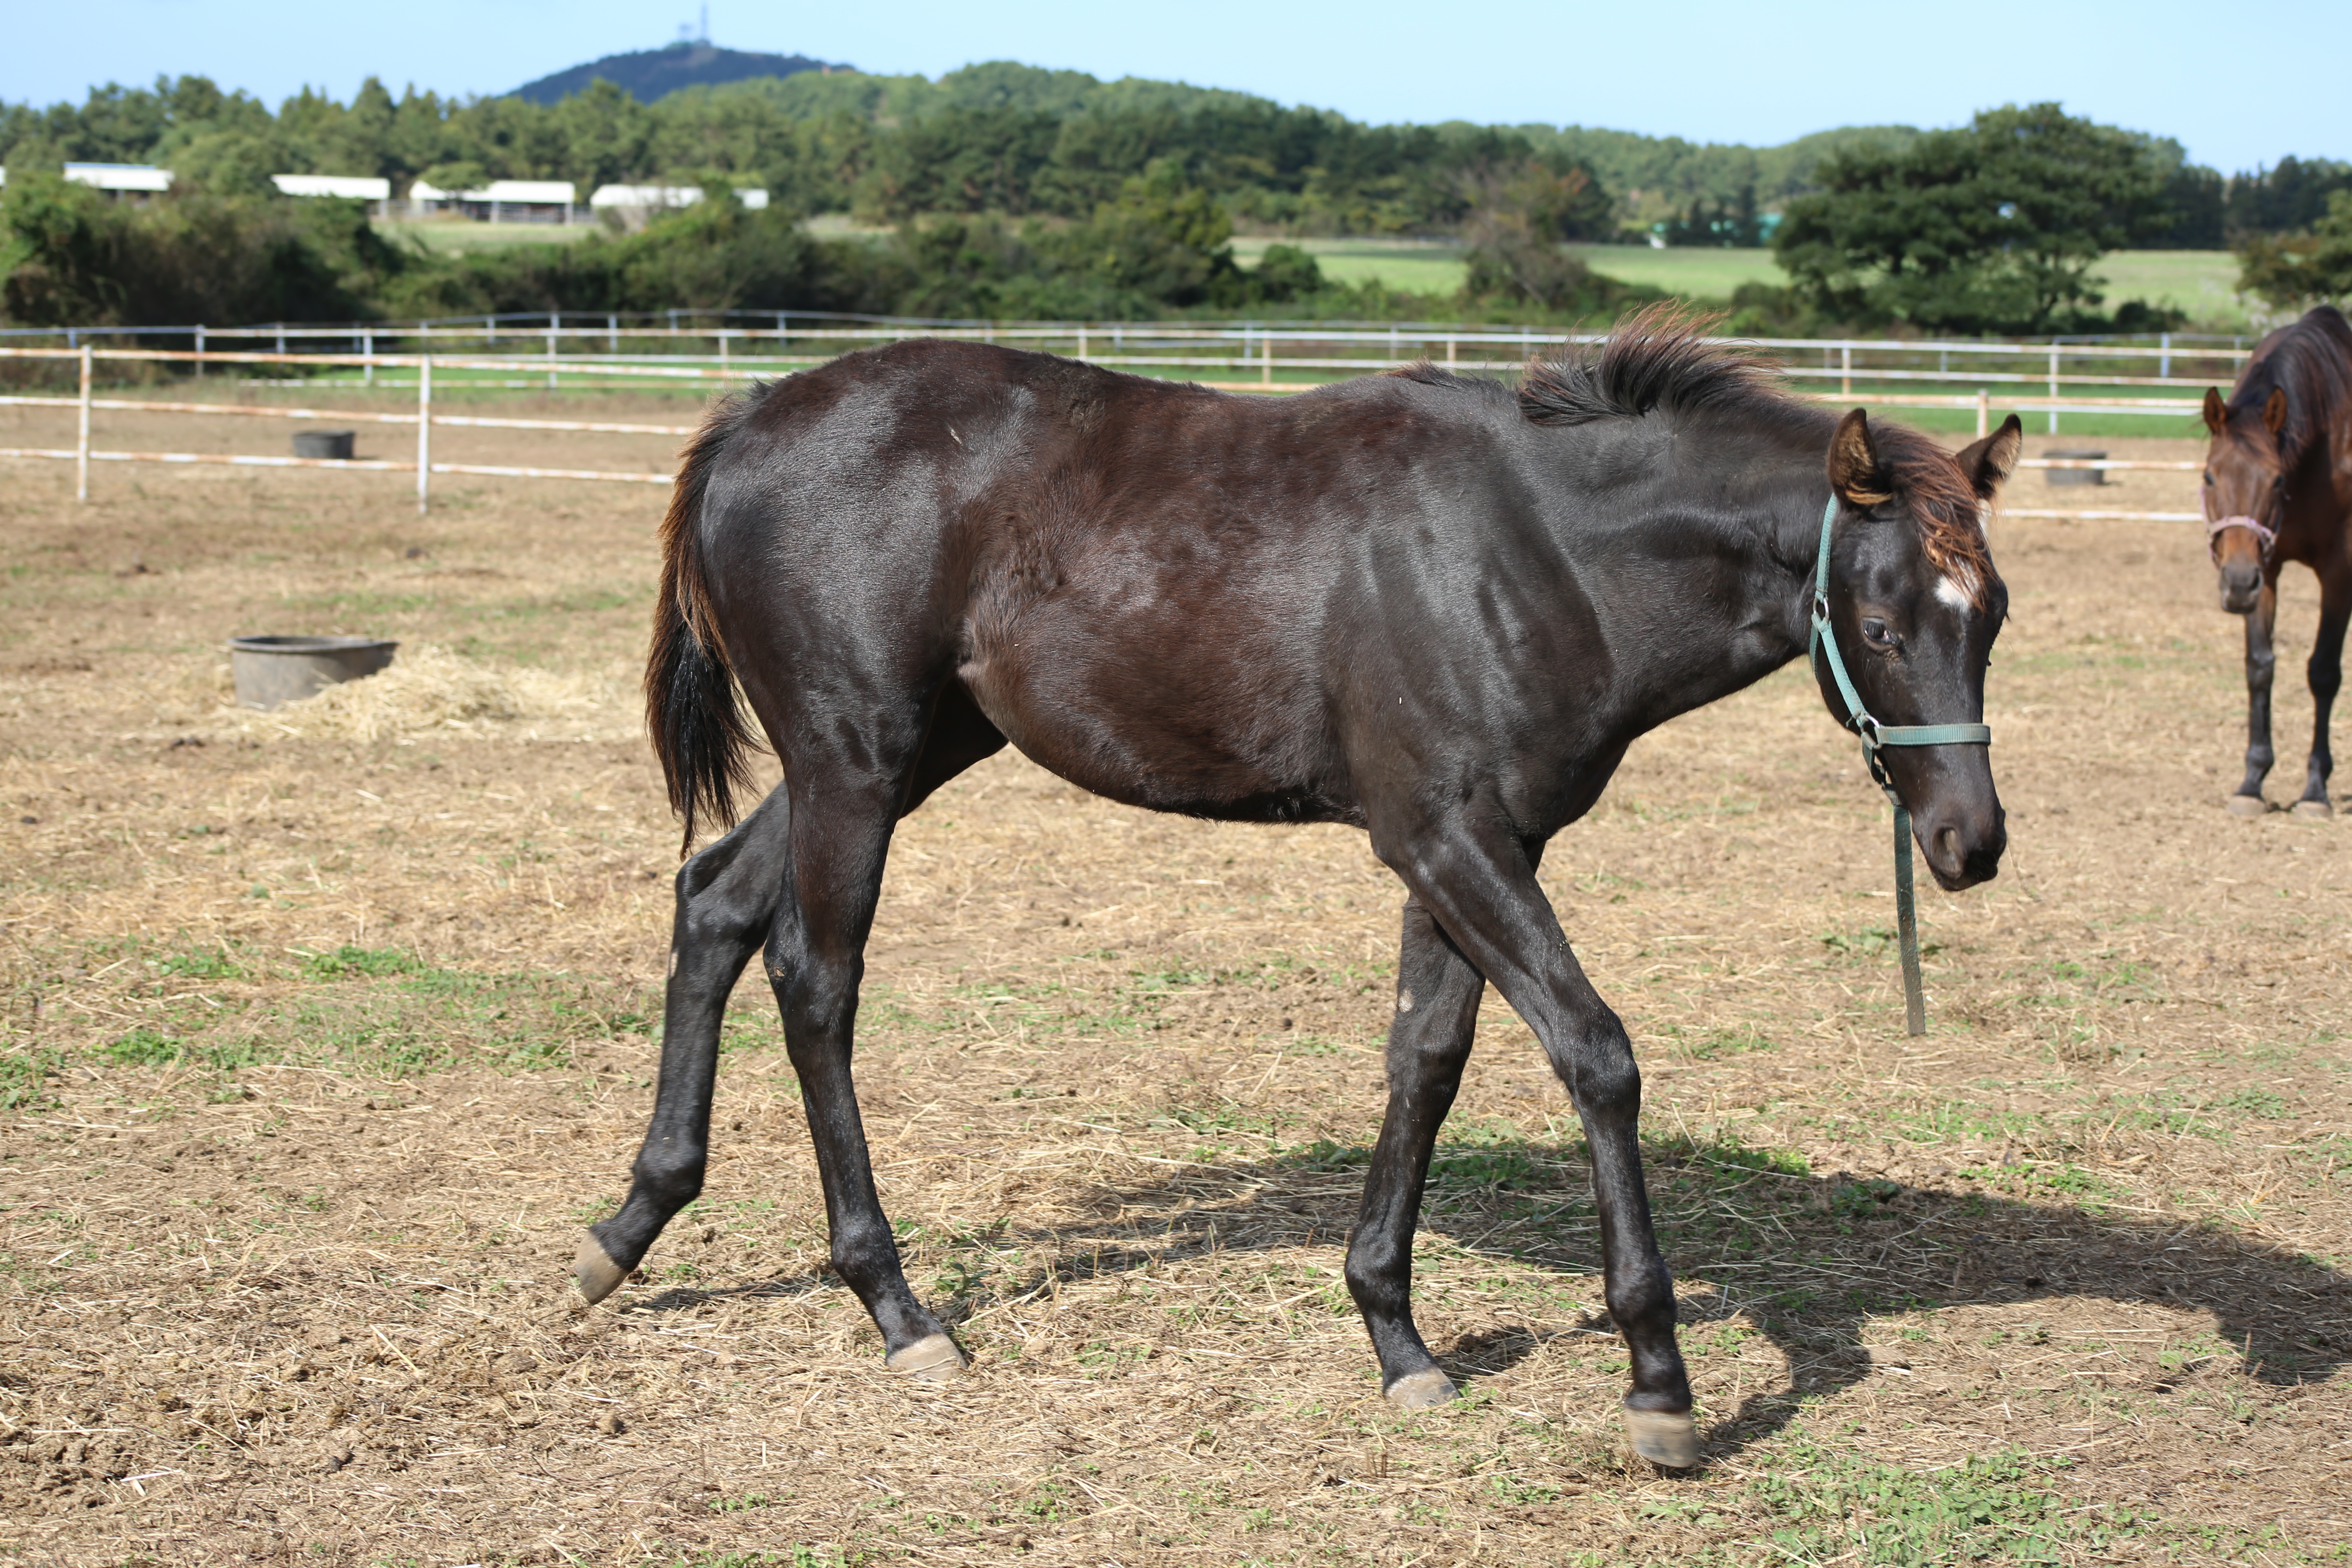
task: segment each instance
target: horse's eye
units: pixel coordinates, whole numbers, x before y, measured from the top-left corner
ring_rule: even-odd
[[[1885,621],[1873,617],[1864,619],[1861,623],[1861,630],[1865,639],[1874,646],[1889,649],[1895,646],[1895,641]]]
[[[2213,477],[2209,469],[2203,475],[2203,483],[2209,487],[2212,485],[2214,481]]]

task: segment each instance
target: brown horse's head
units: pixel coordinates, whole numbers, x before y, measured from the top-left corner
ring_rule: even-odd
[[[1830,618],[1864,703],[1881,723],[1904,726],[1980,722],[1990,647],[2006,615],[2007,590],[1993,569],[1980,520],[2021,456],[2021,430],[2017,418],[1956,455],[1901,426],[1874,426],[1858,408],[1837,427],[1827,462],[1839,509],[1829,582]],[[2005,820],[1984,744],[1886,747],[1879,755],[1892,785],[1912,815],[1915,837],[1937,883],[1953,891],[1992,879],[2006,847]],[[1816,673],[1833,714],[1845,715],[1825,660],[1816,660]]]
[[[2202,501],[2213,558],[2220,574],[2221,605],[2226,612],[2243,615],[2255,609],[2278,531],[2283,525],[2287,464],[2279,437],[2289,414],[2286,392],[2275,384],[2258,406],[2250,404],[2232,409],[2216,389],[2208,388],[2202,415],[2212,435],[2202,481]]]

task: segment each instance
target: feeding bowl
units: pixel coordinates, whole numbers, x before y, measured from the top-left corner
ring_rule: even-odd
[[[236,700],[241,707],[267,710],[311,697],[330,686],[375,674],[392,663],[397,642],[352,637],[258,636],[233,638],[229,647]]]
[[[352,460],[355,451],[355,432],[349,430],[317,430],[296,432],[293,437],[293,455],[299,459]]]

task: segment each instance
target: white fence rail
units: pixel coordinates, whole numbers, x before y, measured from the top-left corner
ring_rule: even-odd
[[[448,463],[432,459],[431,433],[436,426],[684,437],[693,426],[444,414],[432,408],[435,377],[529,374],[528,385],[657,384],[726,384],[822,363],[835,354],[746,356],[728,353],[730,341],[764,336],[747,329],[721,329],[717,364],[686,356],[586,356],[558,353],[558,335],[582,335],[579,330],[549,325],[545,355],[531,357],[348,353],[310,353],[97,347],[0,347],[0,360],[72,361],[79,371],[77,395],[0,395],[0,406],[72,407],[79,416],[74,447],[0,447],[0,457],[75,461],[78,498],[87,501],[91,462],[142,462],[415,472],[418,510],[427,510],[432,474],[669,483],[667,473]],[[1604,334],[1471,329],[1364,330],[1113,326],[1108,353],[1099,349],[1106,330],[1081,323],[930,329],[938,334],[978,341],[1070,342],[1085,362],[1120,368],[1255,371],[1257,378],[1204,382],[1214,388],[1279,395],[1307,390],[1321,381],[1276,381],[1276,372],[1373,371],[1432,361],[1433,353],[1401,354],[1407,343],[1444,345],[1447,367],[1469,373],[1516,372],[1528,353],[1564,344],[1598,342]],[[2049,385],[2042,398],[2000,398],[2006,408],[2050,411],[2053,431],[2060,410],[2178,414],[2198,410],[2200,399],[2064,397],[2061,385],[2204,386],[2200,380],[2061,374],[2058,357],[2077,346],[1763,339],[1759,346],[1820,353],[1825,366],[1783,365],[1796,395],[1832,403],[1853,398],[1853,382],[1972,379]],[[99,411],[314,420],[415,426],[418,440],[414,461],[96,449],[91,417]],[[360,370],[363,384],[416,388],[415,413],[95,397],[94,373],[99,361],[192,365]],[[2046,354],[2049,367],[2042,375],[1854,365],[1855,350],[1922,354]],[[1900,393],[1868,399],[1882,407],[1970,409],[1979,436],[1990,428],[1991,390],[1981,386],[1971,394]],[[788,337],[809,345],[848,345],[915,334],[881,327],[793,330]],[[2023,461],[2028,468],[2196,470],[2198,463],[2044,458]],[[2010,510],[2010,517],[2200,521],[2196,513]],[[1372,346],[1373,357],[1276,354],[1276,346],[1306,342]],[[1161,348],[1171,341],[1237,343],[1239,354],[1217,355],[1129,352],[1131,331],[1139,348]],[[2165,353],[2185,359],[2190,351],[2090,345],[2081,351],[2109,357]],[[1510,360],[1464,357],[1502,342],[1526,351]],[[2197,357],[2233,363],[2242,351],[2197,350]],[[670,337],[665,330],[615,328],[619,336]],[[1835,377],[1840,390],[1807,390],[1803,381]],[[379,372],[414,372],[414,381],[377,380]],[[267,335],[275,329],[249,329],[214,337]],[[323,329],[288,330],[284,336],[329,335]],[[788,331],[780,326],[768,340],[784,347]]]

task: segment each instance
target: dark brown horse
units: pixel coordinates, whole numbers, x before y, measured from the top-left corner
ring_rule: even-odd
[[[2267,811],[2261,790],[2274,760],[2271,716],[2277,578],[2284,563],[2301,561],[2318,575],[2322,595],[2320,624],[2306,673],[2315,705],[2315,732],[2298,814],[2324,816],[2333,814],[2326,785],[2332,768],[2329,732],[2332,707],[2342,680],[2341,650],[2352,612],[2352,326],[2335,306],[2321,306],[2263,339],[2227,399],[2209,387],[2202,413],[2212,437],[2203,478],[2203,508],[2225,611],[2245,616],[2249,713],[2246,773],[2228,805],[2232,814],[2253,816]]]
[[[895,823],[946,782],[1009,742],[1070,782],[1124,803],[1223,819],[1355,824],[1405,885],[1402,952],[1388,1034],[1389,1101],[1345,1267],[1394,1402],[1424,1406],[1454,1394],[1411,1319],[1411,1248],[1433,1145],[1464,1072],[1483,987],[1491,981],[1531,1026],[1572,1097],[1591,1150],[1609,1309],[1632,1350],[1628,1419],[1640,1452],[1673,1466],[1697,1460],[1670,1274],[1654,1240],[1636,1139],[1640,1081],[1627,1033],[1582,972],[1536,878],[1549,839],[1591,807],[1633,740],[1675,715],[1739,689],[1804,652],[1826,503],[1836,526],[1827,595],[1834,630],[1870,710],[1894,723],[1978,721],[1990,649],[2006,608],[1979,518],[2019,452],[2016,421],[1958,456],[1855,410],[1841,421],[1773,391],[1755,364],[1667,314],[1632,321],[1593,358],[1533,367],[1517,390],[1422,368],[1276,399],[1233,396],[1003,348],[922,340],[853,355],[761,388],[714,413],[691,445],[664,531],[666,566],[646,685],[651,729],[689,841],[705,815],[728,822],[754,722],[782,762],[783,783],[679,873],[658,1096],[625,1205],[590,1232],[575,1268],[590,1300],[613,1291],[703,1183],[720,1014],[741,967],[761,947],[803,1094],[828,1209],[833,1264],[873,1314],[893,1369],[945,1377],[966,1363],[943,1323],[912,1296],[875,1188],[851,1077],[852,1033],[864,954]],[[1885,757],[1934,875],[1955,889],[1993,876],[2006,839],[1986,750],[1930,744]]]

